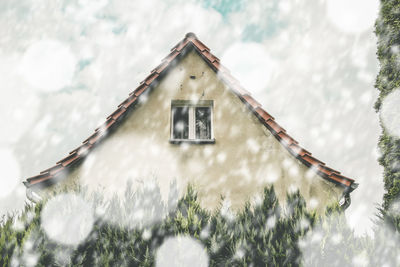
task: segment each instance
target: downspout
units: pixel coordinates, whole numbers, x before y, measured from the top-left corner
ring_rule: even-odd
[[[24,184],[26,187],[26,196],[28,200],[36,204],[37,203],[41,201],[42,199],[42,197],[31,189],[27,183],[28,182],[24,182]]]
[[[352,183],[351,185],[344,190],[341,198],[339,201],[339,205],[340,207],[343,211],[347,209],[350,205],[351,204],[351,200],[350,193],[358,187],[358,184],[356,183]]]

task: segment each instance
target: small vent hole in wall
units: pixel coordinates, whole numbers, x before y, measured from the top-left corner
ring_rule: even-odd
[[[189,77],[192,79],[196,79],[196,76],[193,75]]]

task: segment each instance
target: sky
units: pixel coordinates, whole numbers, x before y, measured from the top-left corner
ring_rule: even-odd
[[[379,68],[376,56],[376,38],[372,29],[379,10],[379,0],[237,0],[152,0],[142,1],[108,0],[91,1],[87,0],[1,0],[0,6],[0,118],[2,125],[0,136],[0,214],[20,210],[25,202],[25,190],[22,181],[53,165],[83,141],[148,74],[187,32],[194,32],[211,50],[242,84],[285,129],[304,147],[329,166],[356,180],[360,187],[352,193],[352,203],[345,215],[358,234],[370,231],[383,195],[382,169],[377,162],[379,155],[377,144],[380,132],[379,118],[373,107],[378,94],[373,84]]]

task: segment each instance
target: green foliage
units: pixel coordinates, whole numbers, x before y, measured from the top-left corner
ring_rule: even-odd
[[[280,204],[273,188],[265,188],[263,194],[257,202],[252,205],[248,202],[241,211],[235,213],[231,210],[227,201],[222,200],[220,208],[211,213],[200,206],[195,189],[190,185],[185,195],[175,203],[177,208],[169,211],[162,220],[151,224],[141,224],[127,225],[123,222],[124,218],[132,219],[130,205],[136,210],[139,205],[129,202],[140,202],[148,209],[146,202],[141,202],[142,196],[161,203],[155,203],[152,212],[161,212],[164,206],[158,188],[154,189],[152,195],[148,195],[149,191],[134,193],[128,185],[123,198],[115,196],[109,201],[105,201],[99,193],[88,196],[84,189],[83,196],[94,205],[94,209],[105,208],[105,213],[112,213],[114,220],[105,219],[104,214],[96,215],[94,226],[88,237],[77,246],[66,246],[49,239],[40,225],[40,215],[46,200],[33,206],[28,204],[22,214],[3,218],[0,228],[0,266],[79,266],[154,266],[156,252],[168,238],[179,236],[189,236],[201,243],[206,250],[209,257],[209,266],[351,266],[355,265],[370,266],[398,266],[398,255],[400,255],[399,236],[395,231],[399,225],[399,221],[384,210],[379,213],[380,217],[376,222],[375,238],[357,237],[347,225],[343,212],[337,205],[328,207],[324,216],[318,216],[313,212],[307,210],[305,201],[298,192],[287,195],[285,203]],[[170,198],[169,203],[175,202]]]
[[[367,237],[356,237],[353,231],[349,227],[346,222],[344,214],[339,206],[335,205],[336,206],[331,206],[326,209],[326,216],[313,227],[300,242],[300,246],[303,254],[303,262],[304,266],[366,266],[363,264],[355,264],[355,258],[365,255],[367,264],[369,260],[365,251],[369,251],[374,247],[371,239]]]
[[[380,64],[380,71],[376,80],[376,87],[380,92],[379,97],[375,104],[376,111],[380,111],[383,99],[389,94],[395,90],[400,88],[400,34],[400,0],[381,0],[381,4],[380,15],[376,22],[376,34],[378,38],[378,49],[377,53]],[[389,210],[392,203],[400,201],[400,139],[392,136],[382,127],[383,131],[379,141],[379,147],[382,154],[379,160],[380,164],[384,167],[384,181],[386,193],[384,196],[384,201],[383,206],[384,210]]]
[[[111,222],[104,220],[101,216],[97,216],[94,227],[88,237],[76,247],[63,246],[49,239],[40,225],[40,214],[45,201],[34,206],[27,205],[21,216],[4,217],[0,232],[0,249],[1,253],[0,266],[19,265],[30,265],[27,261],[32,260],[39,266],[154,266],[155,260],[155,253],[167,238],[179,235],[187,235],[199,241],[208,251],[210,266],[261,266],[265,265],[284,266],[299,266],[301,253],[297,244],[299,239],[310,229],[316,220],[316,215],[305,210],[305,202],[298,192],[287,196],[287,201],[283,207],[279,204],[273,188],[266,188],[262,197],[258,203],[252,206],[248,202],[242,211],[234,214],[224,200],[219,209],[212,214],[200,206],[194,188],[189,186],[183,198],[179,199],[176,209],[170,211],[162,221],[149,225],[138,225],[134,227],[127,227],[123,224],[118,224],[118,220]],[[127,206],[132,201],[138,201],[129,186],[123,199],[116,197],[107,202],[96,193],[88,197],[95,207],[102,207],[106,204],[108,213],[112,208],[120,218],[130,217]],[[150,197],[154,200],[161,201],[158,190],[154,195]],[[156,208],[153,212],[160,212]]]

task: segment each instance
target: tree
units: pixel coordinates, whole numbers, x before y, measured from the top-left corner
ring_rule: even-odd
[[[381,111],[384,98],[396,90],[399,90],[400,84],[400,55],[399,51],[400,43],[400,0],[381,0],[381,7],[379,17],[376,22],[376,34],[378,38],[378,48],[377,53],[381,68],[376,80],[376,87],[380,93],[378,98],[375,104],[375,108],[377,112]],[[384,167],[384,184],[386,192],[384,196],[383,210],[385,211],[384,216],[386,217],[391,206],[400,200],[400,138],[390,135],[386,128],[381,122],[382,128],[382,134],[378,144],[382,154],[379,160],[380,164]]]

